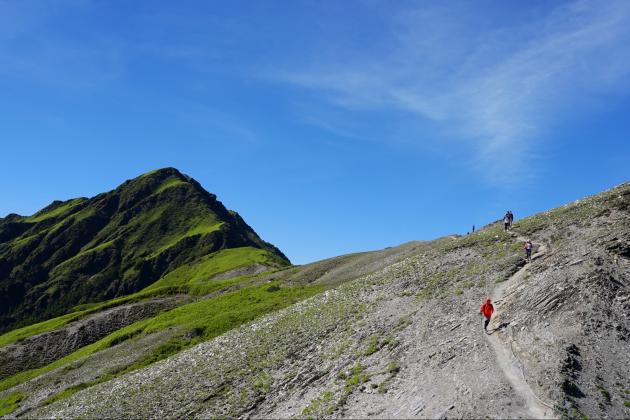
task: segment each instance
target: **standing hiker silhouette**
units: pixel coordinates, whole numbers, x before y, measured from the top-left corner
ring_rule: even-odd
[[[487,328],[491,319],[491,317],[494,311],[494,307],[493,306],[490,298],[487,298],[485,302],[480,307],[479,313],[484,316],[484,321],[483,326],[485,332],[486,330],[487,333]]]
[[[526,253],[526,259],[531,262],[531,257],[533,245],[530,239],[528,239],[525,244],[524,248]]]

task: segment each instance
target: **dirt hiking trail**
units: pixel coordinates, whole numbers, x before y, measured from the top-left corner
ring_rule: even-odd
[[[486,337],[496,356],[497,363],[516,394],[522,398],[524,406],[515,410],[515,414],[525,418],[546,419],[556,418],[553,408],[535,395],[526,380],[522,368],[522,364],[512,351],[511,342],[511,337],[507,337],[507,342],[498,336],[498,332],[506,327],[510,323],[516,326],[517,320],[505,320],[499,325],[496,320],[506,299],[513,293],[512,288],[516,287],[522,282],[531,262],[521,268],[506,281],[499,284],[494,289],[491,295],[492,302],[495,306],[495,311],[489,332]],[[534,245],[536,252],[531,258],[532,262],[546,254],[548,250],[543,243]],[[515,236],[518,241],[525,242],[526,238]]]

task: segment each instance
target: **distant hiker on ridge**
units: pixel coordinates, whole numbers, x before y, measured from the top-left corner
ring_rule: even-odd
[[[509,226],[510,230],[512,228],[512,224],[514,219],[514,216],[510,209],[509,211],[508,209],[507,215],[509,219]]]
[[[479,313],[483,315],[484,317],[484,322],[483,326],[485,331],[487,332],[487,328],[491,319],[491,317],[494,311],[494,308],[491,302],[491,298],[487,298],[484,304],[481,304]]]
[[[510,223],[510,220],[509,213],[506,213],[503,219],[504,227],[505,231],[507,231],[509,227]]]
[[[526,259],[531,262],[531,256],[533,245],[531,241],[531,240],[528,239],[525,244],[524,248],[526,253]]]

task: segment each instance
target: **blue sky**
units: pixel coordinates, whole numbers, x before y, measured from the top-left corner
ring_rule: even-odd
[[[498,219],[509,207],[517,218],[554,207],[630,180],[630,2],[624,1],[489,1],[223,1],[178,1],[0,0],[0,217],[12,212],[29,215],[53,200],[95,195],[139,174],[160,167],[173,166],[190,175],[244,217],[263,238],[279,246],[295,264],[351,252],[374,249],[455,233]]]

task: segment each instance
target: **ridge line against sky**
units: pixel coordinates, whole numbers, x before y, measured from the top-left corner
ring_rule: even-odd
[[[0,167],[0,218],[8,213],[31,214],[57,199],[96,195],[152,169],[173,166],[195,178],[229,207],[239,212],[258,233],[298,263],[470,230],[498,218],[509,208],[519,217],[552,208],[629,180],[630,157],[630,1],[422,1],[357,0],[317,2],[301,0],[165,1],[104,2],[93,0],[0,0],[0,148],[5,159]]]

